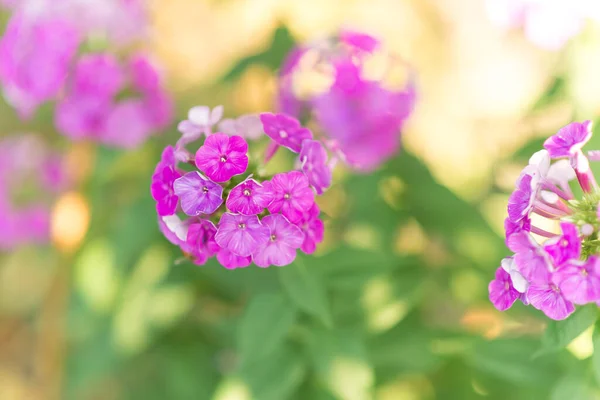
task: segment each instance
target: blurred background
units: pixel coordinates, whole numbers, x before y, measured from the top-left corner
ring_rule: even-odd
[[[166,241],[158,229],[154,203],[149,193],[150,178],[163,147],[177,139],[176,124],[134,151],[115,150],[90,143],[68,141],[56,133],[49,110],[43,107],[31,121],[22,122],[8,104],[0,104],[0,136],[36,132],[66,155],[73,186],[59,196],[52,209],[51,245],[22,246],[0,253],[0,399],[127,399],[302,400],[549,399],[600,399],[593,354],[594,335],[591,328],[562,339],[567,349],[548,347],[547,319],[539,311],[519,305],[502,314],[489,303],[487,287],[502,257],[508,255],[503,234],[506,200],[523,165],[544,139],[572,120],[595,119],[600,109],[600,26],[591,22],[560,50],[545,50],[529,40],[520,28],[506,29],[492,22],[483,0],[155,0],[150,9],[152,32],[144,48],[162,64],[169,89],[176,102],[176,120],[182,120],[192,105],[225,106],[226,117],[274,109],[277,69],[295,44],[329,36],[345,26],[371,33],[413,66],[417,76],[418,104],[403,133],[403,151],[377,171],[361,175],[337,169],[333,187],[318,201],[328,217],[326,239],[315,255],[302,257],[303,268],[225,270],[213,261],[201,268],[182,261],[179,250]]]

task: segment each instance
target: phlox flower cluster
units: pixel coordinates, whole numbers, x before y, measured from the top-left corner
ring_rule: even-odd
[[[280,70],[278,98],[278,110],[297,119],[307,114],[313,117],[327,147],[341,160],[356,170],[372,171],[398,152],[400,145],[400,133],[406,120],[412,112],[415,100],[415,87],[410,71],[404,63],[386,51],[380,41],[369,35],[363,33],[344,31],[337,37],[317,42],[311,45],[300,47],[291,52]],[[394,82],[399,74],[409,75],[408,82]]]
[[[30,244],[43,244],[49,241],[50,234],[50,216],[52,200],[69,187],[69,179],[61,156],[48,148],[37,136],[30,134],[23,134],[18,136],[6,137],[0,140],[0,250],[10,250],[21,245]]]
[[[550,50],[559,50],[571,39],[580,33],[589,19],[600,20],[600,2],[589,0],[486,0],[486,7],[489,18],[492,22],[501,27],[507,29],[522,28],[529,41],[542,48]]]
[[[134,148],[151,135],[164,129],[172,118],[172,101],[166,92],[157,67],[147,57],[137,54],[121,59],[108,50],[109,46],[119,46],[143,37],[146,29],[145,3],[139,0],[108,0],[100,2],[85,0],[25,0],[12,4],[12,14],[0,41],[0,82],[5,99],[16,109],[22,119],[30,119],[40,105],[47,102],[55,102],[55,123],[59,132],[74,140],[94,140],[113,147]],[[98,49],[92,52],[82,50],[90,47]],[[103,42],[97,38],[102,36],[107,40]]]
[[[324,227],[315,198],[331,185],[331,174],[327,152],[319,141],[313,140],[311,131],[301,126],[296,119],[280,114],[245,115],[238,118],[221,120],[224,109],[199,106],[191,109],[186,120],[179,124],[181,136],[175,145],[166,147],[152,177],[151,193],[156,202],[160,229],[169,241],[180,247],[186,257],[198,265],[204,265],[210,257],[215,257],[222,266],[229,269],[246,267],[253,263],[259,267],[284,266],[293,263],[298,249],[310,255],[323,239]],[[262,170],[278,147],[285,147],[297,155],[296,169],[265,177]],[[248,142],[269,138],[270,144],[261,160],[251,160]],[[199,146],[195,152],[190,152],[189,147],[194,144]],[[218,123],[218,132],[212,131]]]
[[[534,154],[516,181],[515,189],[509,197],[505,225],[507,246],[515,254],[502,260],[493,280],[489,285],[490,300],[498,310],[506,310],[519,300],[540,310],[551,319],[560,320],[566,318],[575,310],[575,306],[590,303],[600,304],[600,243],[598,235],[600,228],[599,211],[600,192],[589,161],[600,160],[600,152],[594,151],[584,153],[583,148],[592,136],[591,121],[575,122],[564,127],[544,142],[544,149]],[[560,233],[550,232],[539,227],[536,221],[545,219],[555,220],[560,227]],[[573,180],[578,183],[578,187],[572,184]],[[579,192],[581,197],[575,198]]]

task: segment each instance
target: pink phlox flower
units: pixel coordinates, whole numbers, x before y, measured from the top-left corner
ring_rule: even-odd
[[[561,227],[563,234],[554,238],[548,240],[544,243],[543,248],[550,256],[555,266],[559,268],[565,263],[574,260],[578,260],[581,255],[581,240],[579,237],[579,232],[577,226],[568,222],[561,222]]]
[[[271,213],[281,213],[292,222],[295,223],[301,220],[304,213],[308,211],[314,204],[314,194],[305,175],[299,171],[289,171],[291,172],[277,174],[269,181],[263,182],[263,187],[265,191],[272,200],[267,207]]]
[[[380,41],[374,37],[370,35],[363,33],[350,30],[345,30],[340,33],[340,40],[347,45],[351,46],[356,49],[369,53],[374,52],[380,45]]]
[[[534,241],[527,232],[522,231],[511,235],[508,240],[508,248],[515,253],[514,260],[519,272],[530,282],[549,282],[550,273],[554,270],[550,257],[542,247]]]
[[[291,150],[297,153],[301,151],[302,142],[307,139],[312,139],[313,136],[310,130],[301,126],[300,122],[294,118],[284,114],[262,113],[260,116],[264,131],[274,142]]]
[[[523,231],[527,232],[531,232],[531,221],[528,216],[517,222],[513,222],[507,217],[504,222],[505,234],[505,242],[508,247],[508,240],[512,234]]]
[[[302,148],[299,155],[299,162],[300,160],[302,170],[307,177],[312,187],[316,190],[317,194],[323,194],[325,190],[331,186],[332,178],[332,172],[327,162],[328,158],[327,152],[321,142],[316,140],[305,140],[302,145]]]
[[[325,229],[323,221],[319,218],[320,210],[315,202],[308,211],[303,214],[301,221],[297,223],[297,226],[302,229],[305,235],[301,248],[302,251],[307,254],[313,254],[316,250],[317,245],[324,241],[324,231]]]
[[[174,181],[173,185],[174,193],[179,197],[182,210],[188,215],[193,216],[197,216],[201,214],[205,214],[209,215],[213,213],[220,207],[223,202],[223,187],[207,178],[197,171],[187,173]]]
[[[221,265],[227,269],[232,269],[243,268],[249,266],[252,262],[252,257],[250,256],[243,257],[237,255],[226,249],[221,248],[216,256],[218,261]]]
[[[533,307],[542,311],[548,317],[555,320],[562,320],[568,317],[575,309],[573,303],[567,300],[559,287],[549,280],[546,282],[539,282],[531,283],[527,291],[526,295],[529,302]]]
[[[553,283],[558,286],[566,299],[576,304],[586,304],[592,302],[600,301],[600,259],[595,256],[590,256],[586,261],[576,260],[574,259],[569,261],[555,272],[552,277]]]
[[[239,136],[231,136],[221,133],[217,133],[209,136],[196,153],[195,162],[197,167],[202,171],[212,180],[216,182],[223,182],[227,181],[236,175],[244,173],[248,166],[249,160],[247,154],[248,146],[245,140]]]
[[[488,286],[489,298],[495,308],[501,311],[504,311],[510,308],[520,296],[520,294],[513,286],[510,275],[502,268],[498,268],[495,275],[495,279],[490,282]]]
[[[266,215],[262,220],[262,223],[269,228],[270,232],[269,240],[259,245],[252,255],[253,262],[258,266],[265,268],[272,265],[279,266],[283,266],[288,265],[294,261],[296,257],[296,250],[301,247],[304,241],[304,234],[301,229],[287,220],[283,215],[278,214]]]
[[[173,147],[169,146],[165,149],[152,177],[151,192],[152,196],[157,203],[156,205],[158,216],[165,216],[174,214],[176,210],[178,202],[178,196],[175,194],[173,184],[181,175],[177,170],[174,155]]]
[[[516,223],[529,216],[534,207],[535,202],[539,189],[539,181],[529,174],[523,174],[518,180],[515,189],[508,199],[508,205],[507,209],[508,213],[508,217],[510,221]]]
[[[238,213],[246,215],[256,215],[262,213],[272,199],[259,183],[253,179],[250,178],[234,187],[229,194],[226,203],[227,209],[233,213]]]
[[[569,157],[575,156],[589,140],[592,136],[591,121],[585,121],[582,123],[574,122],[562,128],[554,135],[549,138],[544,142],[544,146],[552,158]]]
[[[215,238],[219,246],[230,251],[237,256],[246,257],[250,256],[260,245],[268,241],[270,234],[269,228],[261,223],[256,215],[248,216],[238,214],[224,213],[220,220]]]
[[[217,230],[214,224],[208,220],[200,219],[200,220],[189,225],[186,240],[187,245],[194,262],[197,265],[204,265],[209,258],[217,254],[221,250],[215,240],[215,235]]]
[[[0,39],[0,82],[2,83],[5,97],[10,104],[16,108],[23,119],[31,117],[39,105],[46,101],[55,99],[64,85],[67,74],[80,42],[80,37],[77,31],[69,22],[59,18],[53,19],[46,19],[28,20],[22,13],[18,12],[11,17],[4,34]]]

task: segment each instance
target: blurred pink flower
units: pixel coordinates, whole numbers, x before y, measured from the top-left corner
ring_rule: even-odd
[[[285,61],[280,71],[277,104],[279,111],[292,117],[299,118],[307,114],[313,117],[317,127],[313,129],[316,138],[321,139],[336,158],[342,160],[355,169],[365,171],[373,170],[397,153],[400,147],[401,131],[405,121],[411,114],[414,107],[416,94],[412,74],[407,85],[400,89],[390,89],[385,86],[386,72],[376,78],[365,78],[364,69],[367,58],[375,52],[380,50],[389,66],[402,65],[401,61],[396,57],[383,51],[378,39],[367,34],[351,31],[344,31],[337,37],[293,50]],[[324,74],[326,79],[332,78],[333,83],[319,92],[307,95],[296,94],[294,88],[294,77],[307,70],[317,74]],[[277,135],[281,130],[287,138],[287,129],[270,129],[265,123],[265,132],[276,141],[281,140]],[[329,76],[328,71],[333,71],[333,76]]]
[[[501,27],[507,29],[522,28],[527,38],[538,46],[550,50],[558,50],[583,29],[588,18],[598,19],[600,15],[600,2],[592,0],[486,0],[487,12],[491,21]]]
[[[171,120],[173,112],[173,103],[162,86],[158,73],[149,60],[139,55],[133,56],[126,70],[112,54],[89,54],[82,57],[75,66],[74,72],[67,85],[67,94],[57,105],[55,117],[57,127],[61,133],[75,140],[92,139],[114,147],[135,148],[142,144],[148,137],[164,128]],[[136,91],[138,95],[117,101],[116,96],[124,89],[130,87]]]
[[[30,118],[40,104],[56,98],[63,86],[70,67],[80,42],[80,38],[76,29],[69,23],[63,19],[57,18],[34,21],[27,20],[22,13],[15,13],[10,19],[3,35],[0,39],[0,81],[3,87],[4,96],[11,105],[16,108],[22,118]]]
[[[33,135],[21,135],[14,137],[8,137],[0,140],[0,250],[9,250],[21,245],[30,243],[43,244],[49,241],[50,227],[50,213],[53,199],[69,187],[69,179],[59,154],[53,152],[37,137]]]

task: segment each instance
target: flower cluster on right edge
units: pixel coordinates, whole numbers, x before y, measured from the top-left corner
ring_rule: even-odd
[[[544,142],[544,149],[534,154],[516,181],[515,189],[508,200],[508,216],[505,221],[506,245],[515,254],[502,260],[501,265],[496,271],[495,278],[489,285],[489,297],[494,306],[501,311],[509,309],[517,299],[542,311],[550,319],[561,320],[566,318],[575,311],[575,306],[590,303],[600,304],[600,242],[598,234],[600,228],[599,213],[600,192],[589,162],[600,160],[600,151],[583,152],[582,148],[592,137],[591,121],[575,122],[564,127]],[[549,232],[535,225],[531,218],[532,214],[560,222],[560,233]],[[577,180],[580,190],[571,186],[571,181]],[[541,243],[534,238],[533,234],[544,239]],[[581,197],[576,199],[576,193],[581,193]]]

